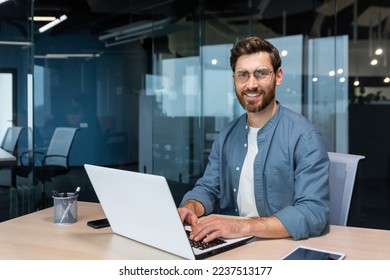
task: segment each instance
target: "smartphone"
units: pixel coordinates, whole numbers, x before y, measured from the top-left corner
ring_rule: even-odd
[[[110,225],[107,219],[108,218],[104,218],[102,219],[92,220],[87,222],[87,225],[93,228],[98,229],[103,228],[111,226]]]
[[[320,249],[302,246],[299,246],[296,248],[282,259],[285,260],[340,260],[345,258],[345,254],[343,253]]]

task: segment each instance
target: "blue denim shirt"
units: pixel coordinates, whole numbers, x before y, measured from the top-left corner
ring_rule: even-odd
[[[277,112],[259,131],[257,136],[258,152],[254,162],[254,183],[256,207],[260,216],[277,216],[294,240],[320,235],[327,223],[329,214],[329,160],[320,131],[313,126],[306,118],[278,104]],[[247,151],[247,138],[248,130],[246,114],[226,125],[220,132],[218,138],[214,141],[207,166],[203,176],[197,182],[194,188],[183,197],[183,202],[189,199],[194,199],[202,203],[205,208],[205,214],[209,214],[218,209],[220,214],[238,215],[237,197],[241,170]]]

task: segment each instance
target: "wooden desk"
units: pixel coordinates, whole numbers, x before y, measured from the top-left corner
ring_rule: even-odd
[[[151,259],[179,259],[179,257],[125,238],[112,233],[111,228],[95,229],[86,226],[87,221],[105,217],[99,203],[78,202],[78,222],[71,225],[58,225],[53,223],[53,207],[0,223],[0,259],[36,259],[40,260],[53,259],[57,260],[70,259],[76,260],[89,259],[109,259],[113,260],[134,259],[140,260]],[[272,240],[260,239],[235,249],[215,256],[209,259],[261,259],[276,260],[280,259],[290,251],[300,244],[314,247],[327,249],[346,253],[346,259],[390,259],[390,231],[348,227],[330,226],[328,233],[323,236],[300,241],[294,241],[290,239],[278,239]]]

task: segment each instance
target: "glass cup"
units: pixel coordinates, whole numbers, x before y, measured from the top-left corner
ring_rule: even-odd
[[[78,194],[74,195],[74,193],[69,193],[64,197],[64,193],[61,193],[57,196],[52,195],[53,199],[54,209],[54,223],[57,224],[72,224],[76,222],[77,222],[77,202]]]

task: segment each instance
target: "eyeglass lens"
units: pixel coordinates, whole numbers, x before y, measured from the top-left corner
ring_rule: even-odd
[[[267,79],[270,75],[272,72],[271,70],[266,67],[262,67],[258,68],[252,73],[247,72],[249,71],[243,70],[236,70],[234,73],[234,77],[237,81],[242,82],[246,82],[249,78],[250,75],[253,74],[254,76],[258,81]]]

